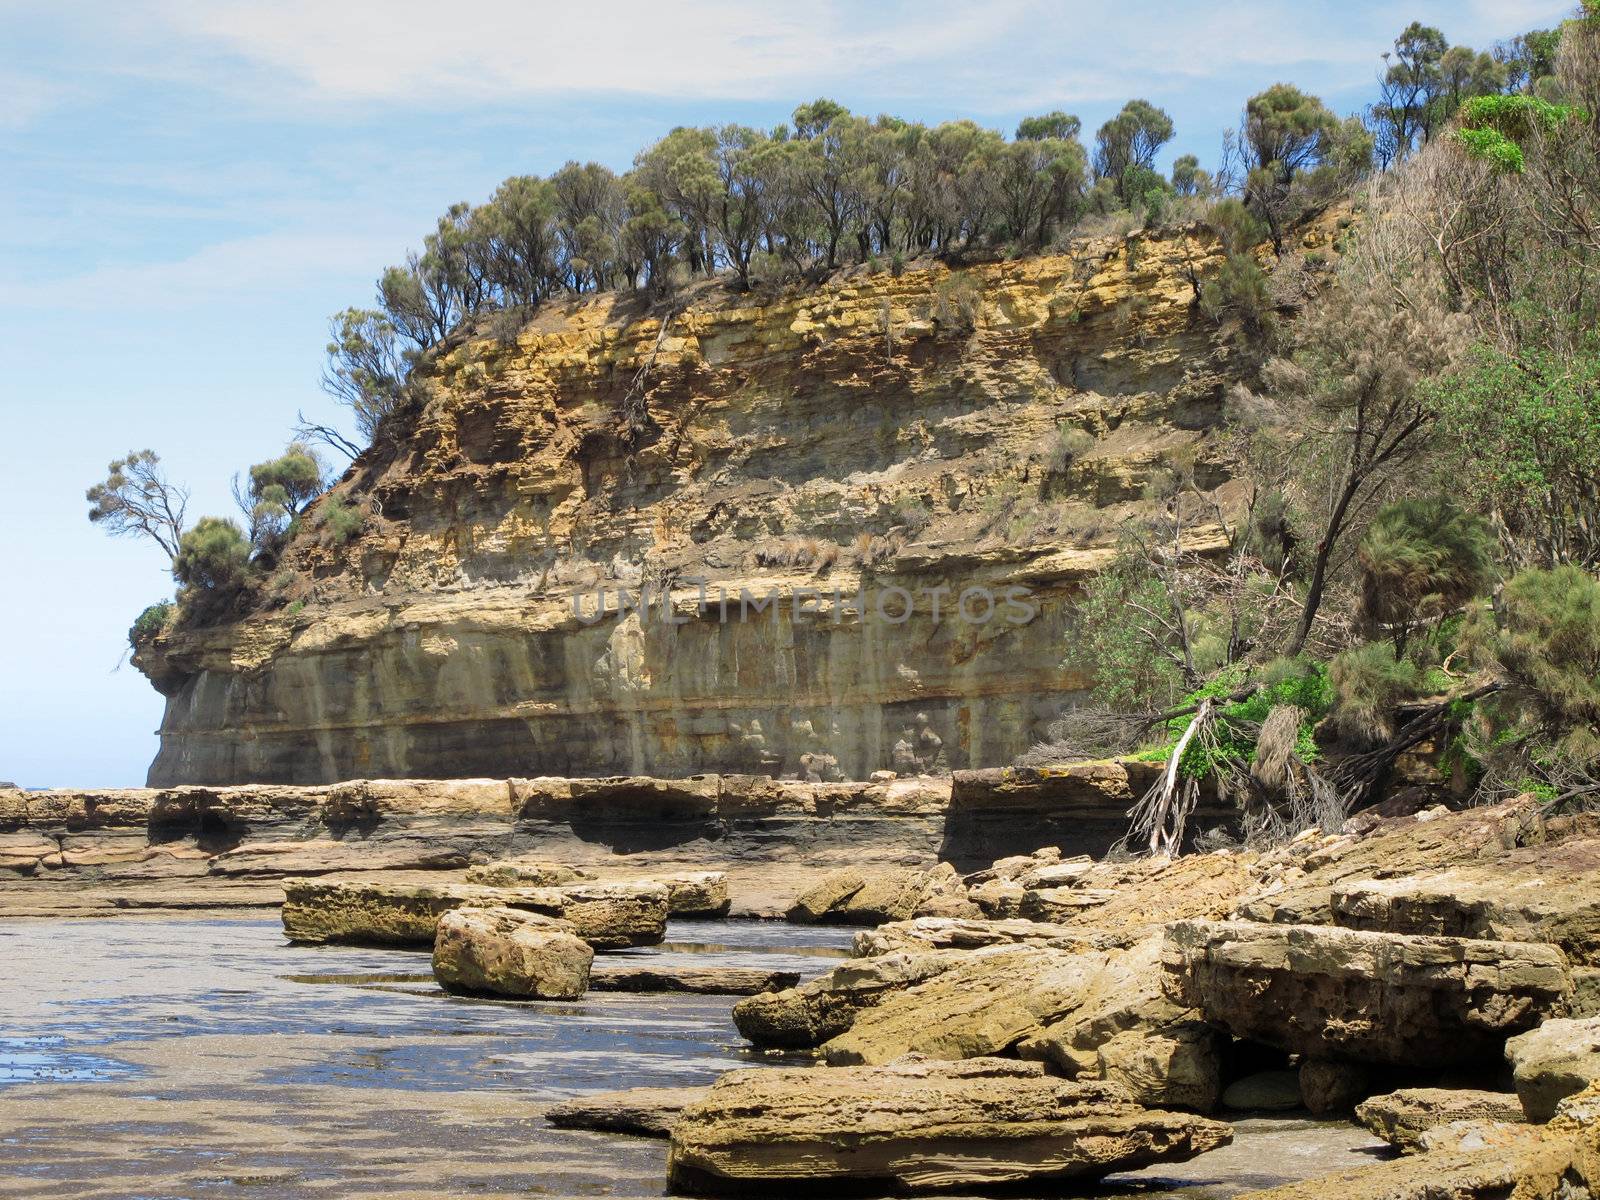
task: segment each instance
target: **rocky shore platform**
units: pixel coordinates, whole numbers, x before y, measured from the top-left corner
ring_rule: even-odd
[[[591,1012],[594,1036],[573,1062],[613,1064],[603,1073],[544,1078],[564,1093],[529,1105],[526,1117],[616,1146],[679,1194],[995,1194],[1123,1181],[1148,1189],[1291,1200],[1333,1194],[1401,1200],[1580,1200],[1600,1188],[1600,815],[1550,813],[1531,795],[1468,810],[1392,805],[1272,847],[1195,848],[1177,857],[1133,857],[1112,844],[1139,782],[1137,765],[1099,763],[1045,772],[983,772],[838,785],[724,775],[681,780],[372,781],[325,787],[6,793],[0,916],[40,918],[145,911],[275,908],[290,954],[363,953],[396,966],[353,986],[470,1005],[513,1006],[550,1037]],[[783,919],[764,928],[851,944],[833,960],[684,959],[688,928],[733,916]],[[644,1075],[620,1069],[621,1037],[668,1058],[686,1004],[719,1056]]]
[[[929,866],[944,860],[965,871],[1051,843],[1073,854],[1102,855],[1124,831],[1126,810],[1158,768],[1129,760],[1055,769],[962,771],[951,777],[896,777],[886,772],[859,783],[819,783],[746,775],[707,775],[688,778],[365,780],[322,786],[274,785],[35,791],[0,789],[0,915],[95,915],[150,909],[274,908],[283,901],[282,879],[304,877],[466,880],[472,868],[518,856],[568,865],[599,881],[709,869],[729,875],[734,916],[777,917],[819,879],[840,866]],[[1203,821],[1223,823],[1228,813],[1202,812]]]

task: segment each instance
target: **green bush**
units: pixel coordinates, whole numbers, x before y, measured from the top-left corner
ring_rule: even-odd
[[[1463,633],[1463,644],[1478,665],[1488,667],[1505,683],[1506,691],[1497,705],[1508,732],[1570,761],[1588,765],[1600,761],[1600,581],[1577,567],[1567,566],[1549,570],[1529,570],[1516,575],[1503,589],[1494,618],[1475,613]]]
[[[335,545],[344,545],[359,535],[364,525],[365,515],[361,506],[336,495],[329,500],[322,511],[320,525],[327,532]]]
[[[1368,643],[1349,649],[1336,656],[1328,670],[1335,698],[1335,717],[1341,729],[1358,737],[1386,738],[1392,735],[1394,714],[1398,705],[1421,694],[1427,684],[1424,673],[1415,662],[1397,655],[1395,645],[1386,641]]]
[[[237,591],[248,580],[250,547],[248,538],[235,522],[224,518],[203,517],[182,537],[173,567],[173,576],[190,594],[220,596]]]
[[[152,638],[162,631],[170,619],[174,611],[174,605],[168,601],[162,601],[144,608],[128,631],[129,644],[136,649],[144,642]]]
[[[1404,657],[1408,641],[1420,626],[1443,619],[1489,587],[1493,580],[1493,538],[1486,521],[1457,507],[1453,500],[1442,496],[1399,501],[1380,510],[1364,535],[1357,552],[1361,575],[1360,615],[1371,637],[1393,633],[1396,657]]]
[[[1275,707],[1295,706],[1303,713],[1295,744],[1295,755],[1308,764],[1320,755],[1314,739],[1314,727],[1331,709],[1333,695],[1326,667],[1305,658],[1278,660],[1263,667],[1259,676],[1260,687],[1244,699],[1218,706],[1214,745],[1206,745],[1197,739],[1187,747],[1179,765],[1181,775],[1196,779],[1208,777],[1223,765],[1247,766],[1255,761],[1257,733]],[[1206,699],[1220,700],[1242,689],[1245,683],[1244,666],[1235,664],[1183,699],[1184,708]],[[1169,740],[1159,755],[1164,760],[1190,723],[1190,715],[1173,718],[1168,725]]]

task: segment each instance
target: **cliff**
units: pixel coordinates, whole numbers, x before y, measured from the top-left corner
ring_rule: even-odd
[[[668,307],[613,295],[545,306],[527,326],[453,338],[418,371],[427,397],[392,439],[369,451],[311,514],[250,613],[220,626],[178,629],[144,646],[135,661],[169,698],[150,784],[314,783],[353,778],[757,772],[817,779],[1004,765],[1089,681],[1074,659],[1070,600],[1083,579],[1114,555],[1120,521],[1138,511],[1151,475],[1182,459],[1206,488],[1227,484],[1210,436],[1242,362],[1195,301],[1223,257],[1209,231],[1193,229],[1077,242],[1068,253],[970,267],[850,272],[818,288],[736,295],[707,283]],[[363,526],[343,543],[321,518],[330,504],[359,504]],[[618,591],[671,596],[648,611],[618,611]],[[1196,527],[1194,547],[1220,546],[1220,530]]]

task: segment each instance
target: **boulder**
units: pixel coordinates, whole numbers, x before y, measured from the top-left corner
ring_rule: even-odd
[[[865,1187],[911,1192],[1094,1178],[1155,1163],[1185,1161],[1232,1140],[1228,1126],[1195,1116],[1140,1108],[1112,1084],[1051,1078],[1036,1064],[988,1059],[946,1064],[911,1059],[879,1067],[741,1070],[722,1076],[702,1100],[685,1108],[672,1130],[668,1164],[669,1187],[704,1194],[787,1188]]]
[[[560,886],[594,879],[593,874],[577,867],[535,859],[516,858],[497,861],[469,868],[464,876],[467,882],[486,886],[507,887],[545,887]]]
[[[1538,1123],[1550,1120],[1562,1100],[1580,1092],[1600,1079],[1600,1018],[1550,1020],[1533,1030],[1511,1039],[1506,1043],[1505,1054],[1512,1067],[1516,1090],[1527,1120]]]
[[[685,1108],[705,1098],[709,1087],[642,1087],[579,1097],[556,1104],[546,1111],[545,1120],[555,1127],[637,1135],[645,1137],[666,1138]]]
[[[1434,1088],[1411,1088],[1371,1097],[1356,1107],[1355,1116],[1358,1123],[1404,1153],[1414,1153],[1421,1149],[1421,1138],[1428,1130],[1461,1122],[1521,1122],[1524,1116],[1518,1097],[1512,1093]]]
[[[458,907],[439,916],[433,959],[434,974],[442,986],[451,991],[550,1000],[572,1000],[586,991],[594,950],[573,933],[571,924],[538,914],[501,907]]]
[[[1222,1092],[1221,1101],[1224,1108],[1241,1111],[1282,1111],[1298,1109],[1303,1106],[1298,1076],[1294,1071],[1278,1070],[1258,1072],[1235,1081]]]
[[[920,918],[948,919],[973,918],[981,916],[981,909],[970,899],[965,883],[950,863],[940,863],[923,875],[920,892],[913,910],[913,916]]]
[[[1426,1155],[1438,1153],[1465,1152],[1489,1149],[1504,1152],[1512,1152],[1541,1142],[1547,1137],[1546,1128],[1517,1121],[1460,1120],[1422,1131],[1417,1140],[1417,1152]]]
[[[844,962],[825,974],[798,987],[752,996],[735,1004],[732,1017],[741,1035],[762,1049],[812,1050],[849,1029],[860,1011],[881,1002],[888,995],[911,986],[954,966],[962,956],[945,953],[889,954],[874,958]]]
[[[823,921],[832,910],[859,892],[866,883],[866,876],[857,868],[847,868],[831,873],[798,897],[786,914],[788,920],[795,923],[817,923]]]
[[[722,917],[728,913],[731,903],[726,872],[718,871],[682,872],[658,877],[658,881],[668,888],[669,916],[689,919]]]
[[[1349,1113],[1369,1092],[1370,1074],[1361,1064],[1313,1059],[1303,1060],[1298,1069],[1298,1086],[1304,1106],[1315,1116],[1326,1116]]]
[[[916,912],[928,872],[914,868],[885,868],[875,870],[866,875],[863,885],[828,911],[827,918],[844,924],[873,925],[910,919]]]
[[[591,969],[589,983],[591,990],[642,993],[680,993],[738,995],[752,995],[792,988],[799,982],[799,973],[729,966],[674,967],[602,965]]]
[[[1168,993],[1175,1003],[1200,1009],[1207,1019],[1242,1037],[1316,1058],[1436,1068],[1492,1060],[1505,1037],[1526,1030],[1563,1010],[1571,991],[1570,973],[1562,953],[1550,945],[1378,933],[1321,926],[1291,926],[1233,922],[1183,921],[1168,927],[1163,955]]]

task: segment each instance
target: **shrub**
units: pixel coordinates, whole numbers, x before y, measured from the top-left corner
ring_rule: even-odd
[[[1493,620],[1483,613],[1473,613],[1463,634],[1463,643],[1477,664],[1491,668],[1507,687],[1497,706],[1510,733],[1545,746],[1558,756],[1584,765],[1600,761],[1600,582],[1579,568],[1568,566],[1549,570],[1529,570],[1516,575],[1503,590]]]
[[[1485,521],[1460,509],[1450,498],[1442,497],[1403,500],[1379,510],[1357,549],[1361,575],[1360,616],[1372,636],[1392,631],[1396,657],[1404,657],[1408,640],[1420,625],[1442,619],[1488,588],[1492,581],[1492,536]]]
[[[1064,474],[1076,460],[1095,445],[1095,437],[1081,428],[1062,421],[1058,426],[1046,454],[1046,466],[1049,473],[1058,476]]]
[[[361,506],[342,497],[335,496],[329,499],[322,511],[320,525],[328,534],[335,545],[344,545],[360,534],[365,522],[365,515]]]
[[[245,534],[235,522],[224,518],[203,517],[182,537],[173,567],[173,576],[185,590],[184,600],[202,606],[231,596],[248,582],[250,544]]]
[[[937,285],[934,298],[933,318],[937,325],[969,333],[976,328],[981,305],[981,297],[977,285],[964,275],[951,274]]]
[[[162,601],[144,608],[128,631],[129,644],[136,649],[144,642],[154,637],[162,631],[174,613],[174,605],[167,601]]]
[[[1341,730],[1358,737],[1385,739],[1393,735],[1395,711],[1399,704],[1420,694],[1426,683],[1422,670],[1412,661],[1398,656],[1392,643],[1386,641],[1368,643],[1346,650],[1334,658],[1329,673],[1335,696],[1335,718]]]

